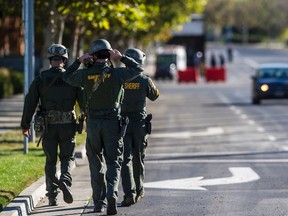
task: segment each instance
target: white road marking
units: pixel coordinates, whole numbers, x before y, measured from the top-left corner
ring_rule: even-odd
[[[257,131],[262,132],[266,131],[265,130],[265,129],[261,127],[257,127]]]
[[[235,113],[239,115],[240,114],[242,114],[242,111],[238,109],[237,110],[236,108]]]
[[[255,68],[259,67],[259,64],[255,61],[248,58],[244,58],[244,62],[246,62],[246,64],[247,64],[251,67],[255,69]]]
[[[285,147],[282,147],[283,151],[288,151],[288,147],[287,146],[283,146]]]
[[[170,159],[172,160],[147,160],[146,159],[145,164],[178,164],[197,163],[239,163],[287,163],[288,161],[288,159],[183,159],[179,160],[175,159]]]
[[[277,140],[275,136],[271,135],[269,135],[268,138],[270,141],[276,141]]]
[[[241,117],[243,119],[247,119],[248,118],[246,114],[242,114]]]
[[[248,124],[253,125],[255,125],[255,122],[253,120],[249,119],[247,115],[245,114],[243,114],[242,110],[239,109],[233,105],[232,106],[231,104],[230,109],[233,111],[243,119],[247,119],[248,120]],[[220,94],[218,95],[221,100],[226,103],[230,102],[229,101],[224,95]],[[275,136],[271,135],[268,135],[268,139],[271,141],[275,141],[277,140]],[[257,130],[259,132],[265,132],[265,129],[262,127],[257,127],[256,131]],[[255,66],[255,62],[251,61],[248,60],[250,64]]]
[[[230,167],[229,170],[231,172],[232,176],[228,177],[209,179],[203,179],[203,177],[184,178],[184,179],[169,180],[159,181],[144,183],[144,187],[147,188],[154,188],[169,189],[192,190],[208,190],[202,186],[226,185],[244,183],[255,181],[260,179],[259,175],[251,168],[249,167]]]
[[[224,132],[223,128],[219,127],[210,127],[206,129],[208,130],[206,131],[193,132],[191,131],[176,132],[158,133],[154,133],[150,135],[150,138],[170,138],[185,139],[190,138],[196,136],[207,136],[223,134]]]
[[[178,159],[174,161],[177,161],[182,158],[188,158],[183,161],[190,160],[196,160],[198,161],[202,159],[200,157],[204,158],[211,157],[221,157],[232,156],[236,156],[243,155],[241,156],[250,155],[267,155],[284,153],[286,154],[288,150],[288,146],[280,149],[261,151],[256,151],[258,150],[250,151],[235,151],[223,152],[225,151],[219,152],[197,152],[193,153],[185,152],[176,152],[156,153],[148,153],[146,159],[151,161],[152,160],[158,160],[159,162],[163,160],[171,160]],[[204,159],[204,161],[210,161],[215,159]],[[227,161],[227,159],[224,160]],[[236,161],[238,161],[237,158]]]

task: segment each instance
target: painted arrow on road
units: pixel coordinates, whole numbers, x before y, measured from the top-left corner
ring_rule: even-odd
[[[249,167],[230,167],[229,170],[232,174],[232,175],[233,176],[229,177],[210,179],[203,179],[203,177],[198,177],[181,179],[171,180],[158,181],[146,183],[145,182],[144,187],[149,188],[169,189],[190,190],[208,190],[202,186],[206,186],[223,185],[234,184],[245,183],[255,181],[260,179],[259,175]]]

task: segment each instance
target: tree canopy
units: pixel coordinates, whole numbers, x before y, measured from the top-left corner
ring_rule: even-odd
[[[287,28],[288,16],[287,12],[288,6],[285,0],[272,0],[274,1],[266,0],[215,0],[211,1],[208,1],[204,12],[206,16],[206,23],[208,27],[218,28],[222,30],[227,26],[231,26],[237,29],[242,35],[242,41],[246,42],[254,36],[252,30],[256,30],[259,32],[264,32],[261,34],[270,39],[279,37]]]
[[[190,14],[202,12],[207,0],[180,0],[176,1],[158,0],[84,0],[86,1],[72,0],[67,1],[59,0],[34,0],[35,32],[35,45],[37,50],[43,50],[52,43],[62,43],[72,50],[74,58],[82,49],[87,50],[92,41],[98,38],[105,38],[112,43],[113,47],[123,49],[128,46],[134,45],[138,46],[158,40],[166,40],[169,36],[171,29],[176,28],[190,18]],[[0,19],[6,16],[21,16],[22,9],[19,8],[23,0],[11,0],[13,1],[0,0],[0,4],[2,11],[0,15]]]

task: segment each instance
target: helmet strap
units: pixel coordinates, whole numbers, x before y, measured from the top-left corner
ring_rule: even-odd
[[[114,68],[114,66],[111,60],[110,61],[110,57],[108,60],[110,64],[110,67],[113,68]]]

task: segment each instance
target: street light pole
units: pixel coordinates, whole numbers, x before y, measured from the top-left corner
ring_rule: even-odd
[[[25,43],[24,64],[24,72],[25,76],[24,85],[24,97],[28,92],[28,90],[31,83],[34,78],[35,70],[34,46],[34,0],[23,0],[22,3],[23,3],[24,23],[24,39]],[[24,138],[24,153],[28,153],[28,141],[34,141],[35,139],[35,134],[33,128],[33,124],[31,127],[31,138]]]

